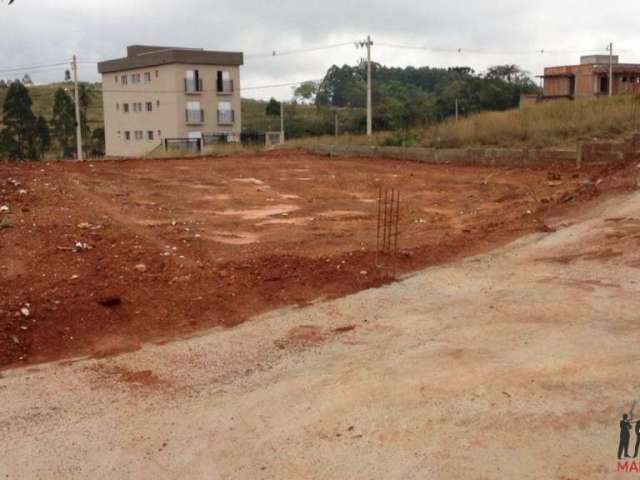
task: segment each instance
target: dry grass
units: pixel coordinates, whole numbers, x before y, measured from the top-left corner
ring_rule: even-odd
[[[444,148],[475,147],[489,146],[494,147],[574,147],[578,141],[616,138],[640,130],[640,97],[620,96],[612,98],[602,98],[571,101],[567,100],[551,101],[521,109],[502,112],[486,112],[462,119],[457,123],[452,120],[408,132],[378,132],[371,138],[361,135],[344,135],[337,138],[330,136],[309,138],[288,142],[288,146],[301,147],[313,144],[382,145],[392,143],[396,139],[401,143],[405,138],[417,146]]]
[[[571,101],[569,100],[553,101],[506,112],[489,112],[469,117],[458,122],[450,121],[430,127],[420,132],[422,143],[427,146],[445,147],[477,146],[481,145],[505,147],[523,145],[536,147],[563,146],[594,138],[605,139],[614,138],[637,130],[640,124],[640,97],[621,96],[619,97]]]

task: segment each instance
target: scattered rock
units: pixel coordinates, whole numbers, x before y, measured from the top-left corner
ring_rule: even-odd
[[[105,297],[99,299],[98,302],[101,306],[108,308],[113,308],[121,305],[123,303],[122,302],[121,298],[117,295],[113,295]]]
[[[146,265],[141,263],[142,264],[137,264],[135,267],[136,270],[141,273],[145,273],[147,270],[147,269]]]
[[[28,193],[27,190],[23,189],[19,189],[21,190],[18,190],[18,194],[21,195],[26,195]]]
[[[11,210],[9,206],[7,205],[3,205],[1,206],[0,207],[0,213],[11,213]]]
[[[77,225],[77,226],[79,229],[86,230],[90,229],[92,226],[91,224],[87,222],[84,222]]]
[[[89,244],[82,242],[76,242],[73,250],[77,253],[91,250],[92,248]]]
[[[368,271],[364,270],[360,272],[360,275],[365,276],[369,275],[368,274]]]
[[[24,306],[20,309],[20,313],[23,317],[28,318],[31,314],[30,310],[28,306]]]
[[[336,333],[346,333],[352,331],[356,329],[356,326],[354,325],[348,325],[350,326],[346,326],[335,328],[334,331]]]

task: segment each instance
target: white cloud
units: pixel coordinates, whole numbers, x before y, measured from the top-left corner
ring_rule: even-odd
[[[69,58],[74,53],[86,60],[115,58],[124,55],[126,45],[137,43],[199,47],[243,51],[247,54],[311,47],[357,40],[370,33],[376,43],[412,44],[451,48],[481,48],[492,51],[573,50],[577,52],[560,54],[490,55],[401,50],[374,45],[374,60],[387,65],[443,66],[466,65],[480,71],[496,63],[517,63],[534,74],[540,73],[545,65],[578,62],[579,52],[603,48],[610,41],[624,48],[633,47],[640,38],[635,22],[640,13],[640,3],[628,0],[608,3],[606,8],[593,0],[541,0],[529,3],[511,0],[487,1],[452,0],[437,3],[418,0],[371,0],[366,3],[349,0],[326,0],[319,2],[244,0],[222,2],[205,0],[16,0],[13,6],[0,3],[0,67],[58,62]],[[353,47],[347,47],[299,55],[247,61],[242,73],[244,86],[287,82],[320,78],[331,64],[355,63],[361,54]],[[58,70],[35,71],[31,75],[37,82],[62,79],[64,67]],[[290,87],[269,91],[251,91],[250,96],[290,96]],[[92,80],[98,79],[95,67],[82,66],[82,77]],[[637,53],[631,49],[620,54],[626,61],[639,60]],[[0,78],[22,75],[0,73]]]

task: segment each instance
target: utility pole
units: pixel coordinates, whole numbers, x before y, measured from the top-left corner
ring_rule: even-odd
[[[371,48],[373,44],[369,35],[366,40],[355,44],[358,46],[367,48],[367,136],[371,136],[373,131],[372,124],[372,79],[371,56]]]
[[[456,123],[458,122],[459,118],[459,102],[457,97],[455,100],[455,119]]]
[[[338,137],[339,135],[339,121],[338,114],[339,113],[335,112],[335,133],[335,137]]]
[[[612,97],[613,95],[613,83],[614,79],[613,74],[613,43],[610,43],[609,46],[609,96]]]
[[[280,103],[280,122],[281,126],[280,130],[281,134],[281,144],[284,144],[285,140],[284,119],[284,101],[283,101],[281,102]]]
[[[82,138],[81,118],[80,113],[78,84],[77,63],[76,55],[73,55],[72,63],[71,65],[73,73],[74,89],[75,110],[76,124],[77,150],[77,161],[83,161]]]

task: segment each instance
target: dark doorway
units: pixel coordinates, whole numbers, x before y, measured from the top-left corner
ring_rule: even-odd
[[[576,81],[575,76],[571,76],[569,79],[569,95],[572,97],[574,97],[576,93]]]
[[[608,93],[609,91],[609,78],[606,76],[601,76],[600,79],[600,93]]]

